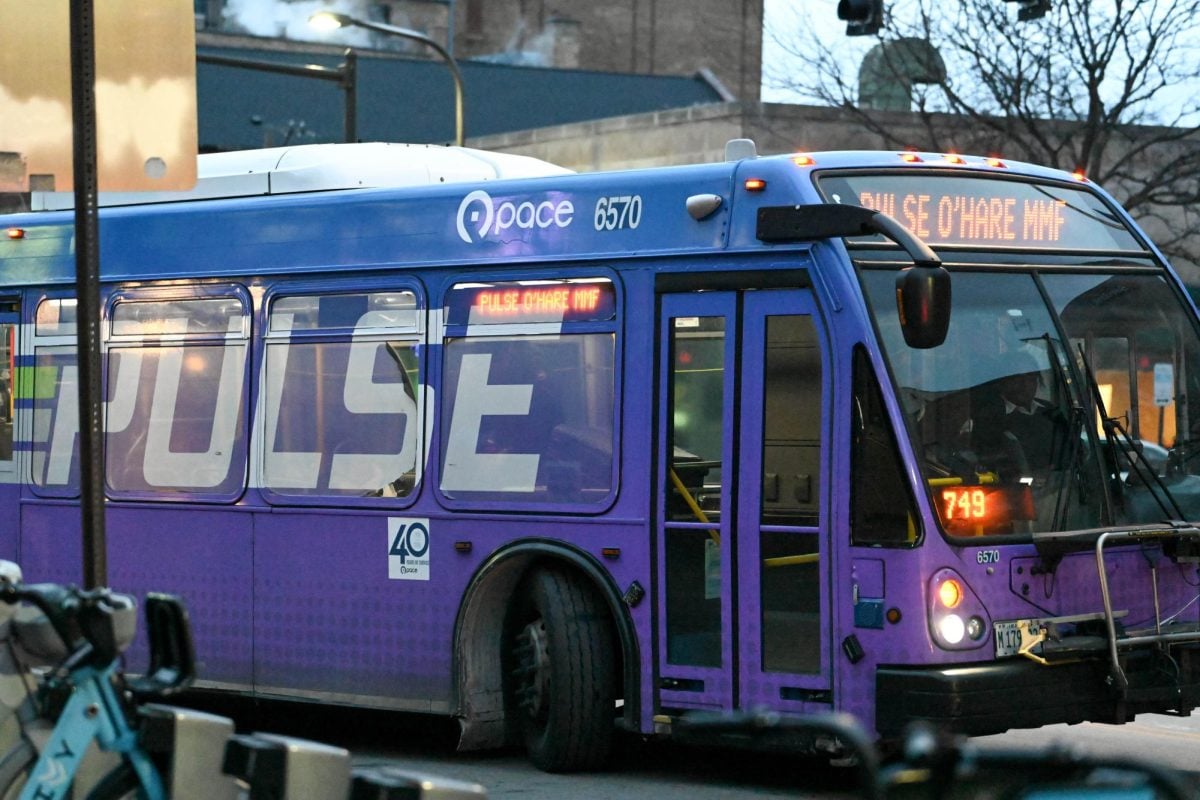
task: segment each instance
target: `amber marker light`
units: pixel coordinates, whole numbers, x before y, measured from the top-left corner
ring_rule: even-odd
[[[986,159],[986,165],[997,168],[1006,168],[1006,164],[1000,159],[995,157],[990,157]]]
[[[915,153],[910,152],[900,153],[900,159],[907,163],[919,163],[923,161],[920,156]]]
[[[946,154],[945,159],[946,163],[957,165],[962,165],[966,163],[964,158],[962,156],[955,154]]]
[[[6,237],[11,240],[17,240],[25,238],[25,230],[21,228],[6,228]]]
[[[894,607],[887,610],[885,616],[886,620],[891,624],[895,624],[899,623],[902,617],[901,611],[898,608]]]
[[[767,184],[765,180],[756,178],[745,179],[744,187],[747,191],[754,192],[759,192],[765,189]]]
[[[1087,176],[1082,170],[1078,169],[1072,172],[1072,177],[1076,180],[1080,182],[1087,182]]]
[[[815,160],[810,156],[804,155],[793,156],[792,160],[795,165],[801,167],[807,167],[815,165]]]
[[[939,600],[944,607],[952,609],[958,606],[962,599],[963,594],[962,588],[956,579],[947,579],[942,582],[938,588],[938,592]]]

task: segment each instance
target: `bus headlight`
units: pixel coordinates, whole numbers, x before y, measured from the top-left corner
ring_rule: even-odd
[[[927,591],[927,609],[929,630],[935,644],[944,650],[962,650],[979,648],[987,641],[988,617],[982,602],[962,577],[953,569],[947,567],[936,570],[929,580]]]
[[[947,643],[953,645],[957,645],[963,641],[966,631],[966,626],[961,617],[955,614],[946,614],[938,621],[938,630],[943,640]]]

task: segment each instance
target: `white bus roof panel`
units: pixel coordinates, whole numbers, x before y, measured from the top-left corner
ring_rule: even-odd
[[[198,180],[194,189],[175,192],[99,193],[99,206],[117,206],[349,189],[418,186],[569,174],[573,171],[530,157],[458,147],[418,144],[359,143],[355,144],[319,144],[199,155],[198,160]],[[31,211],[64,210],[74,208],[73,192],[32,192]]]

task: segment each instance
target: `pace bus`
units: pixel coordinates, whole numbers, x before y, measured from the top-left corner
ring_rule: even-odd
[[[1181,279],[1119,204],[1085,177],[999,159],[933,153],[845,152],[738,159],[696,166],[579,175],[530,159],[457,148],[367,144],[311,146],[202,156],[198,188],[182,194],[102,196],[100,239],[109,582],[125,591],[173,590],[189,603],[206,689],[441,714],[460,719],[463,749],[523,742],[539,767],[565,771],[603,764],[614,728],[667,734],[687,712],[769,708],[784,714],[846,710],[887,738],[918,718],[973,735],[1080,719],[1122,723],[1140,712],[1189,712],[1200,693],[1200,326]],[[0,556],[18,560],[31,580],[78,581],[82,576],[71,199],[48,194],[0,222],[0,342],[3,346]]]

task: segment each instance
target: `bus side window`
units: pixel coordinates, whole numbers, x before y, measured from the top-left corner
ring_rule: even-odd
[[[295,497],[403,498],[411,495],[418,482],[420,438],[420,302],[413,291],[378,291],[353,293],[282,296],[271,302],[264,371],[264,486],[274,494]]]
[[[854,392],[852,410],[851,502],[852,516],[851,543],[857,545],[904,545],[913,543],[917,538],[916,519],[912,497],[905,475],[894,432],[887,416],[879,383],[864,348],[860,346],[855,349],[853,369]]]
[[[157,290],[119,294],[110,313],[111,324],[107,344],[107,381],[105,471],[108,488],[113,495],[139,496],[204,495],[227,501],[237,496],[244,486],[246,425],[246,367],[249,351],[248,298],[230,286],[227,296],[164,295]]]

